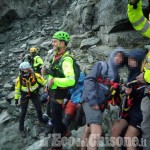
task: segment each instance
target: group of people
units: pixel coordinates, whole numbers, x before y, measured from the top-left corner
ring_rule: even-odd
[[[70,36],[67,32],[59,31],[52,36],[52,43],[53,49],[47,56],[46,61],[43,62],[42,58],[38,54],[38,48],[32,46],[29,50],[29,54],[26,55],[19,67],[19,75],[16,80],[15,89],[15,104],[21,106],[21,112],[19,122],[19,130],[23,138],[26,136],[24,125],[25,118],[27,111],[29,100],[31,100],[35,107],[40,125],[46,125],[41,108],[41,99],[39,96],[39,91],[40,87],[44,87],[44,99],[47,104],[47,116],[52,118],[53,130],[54,133],[59,133],[61,137],[66,136],[68,131],[68,127],[76,112],[79,107],[82,107],[86,118],[86,123],[82,137],[86,144],[80,149],[96,150],[98,146],[99,140],[102,135],[102,121],[103,111],[109,108],[108,105],[117,105],[121,111],[119,113],[120,119],[116,118],[114,121],[111,132],[111,136],[116,138],[120,136],[124,133],[123,137],[140,137],[142,135],[147,141],[147,145],[145,149],[150,149],[150,120],[149,122],[150,94],[149,88],[150,80],[150,46],[147,46],[147,53],[143,50],[139,50],[135,49],[130,51],[125,50],[119,47],[111,53],[107,61],[98,61],[86,77],[83,72],[79,72],[79,69],[77,70],[75,59],[71,56],[67,46],[70,40]],[[144,28],[141,29],[141,22],[145,22],[146,25],[148,20],[142,19],[143,15],[142,11],[137,10],[141,8],[141,0],[129,0],[128,13],[130,20],[137,29],[148,37],[149,37],[149,26],[144,25]],[[119,69],[127,65],[129,72],[127,82],[123,91],[120,83]],[[133,145],[129,145],[128,141],[124,138],[128,150],[137,149]],[[52,145],[52,149],[61,149],[63,145]],[[135,20],[134,14],[136,16],[139,12],[139,20]],[[114,146],[114,150],[118,149],[117,140]],[[62,118],[62,113],[65,106],[65,114]],[[68,102],[63,103],[66,98]],[[94,145],[90,145],[91,140]]]
[[[107,109],[107,105],[117,105],[123,109],[119,113],[120,119],[116,118],[112,127],[111,137],[116,137],[121,136],[123,131],[125,131],[124,137],[139,137],[142,132],[143,137],[147,139],[147,146],[149,145],[148,120],[148,110],[149,96],[148,85],[150,82],[149,76],[150,66],[150,52],[146,56],[146,51],[136,49],[129,51],[119,47],[111,53],[107,61],[98,61],[86,77],[85,77],[84,73],[80,72],[80,76],[77,78],[77,69],[75,69],[75,61],[67,49],[67,45],[70,39],[68,32],[57,31],[52,38],[52,42],[53,50],[49,56],[48,65],[44,63],[38,54],[37,48],[32,47],[29,51],[30,53],[19,66],[19,75],[16,80],[15,91],[15,104],[21,106],[21,112],[19,122],[19,130],[23,137],[25,137],[24,123],[28,105],[30,98],[34,105],[38,115],[39,124],[44,125],[46,124],[43,118],[39,93],[39,88],[44,86],[44,92],[46,95],[47,111],[47,115],[52,118],[53,130],[54,133],[59,133],[61,137],[66,136],[68,131],[68,127],[78,107],[82,106],[86,119],[86,124],[82,138],[86,143],[81,149],[97,149],[97,145],[102,134],[102,118],[104,109]],[[125,90],[123,92],[121,89],[119,69],[127,65],[129,72]],[[62,115],[64,104],[64,99],[68,99],[67,103],[65,103],[65,114],[63,118]],[[62,145],[53,145],[52,149],[61,149]],[[127,142],[126,142],[127,149],[136,149]],[[90,145],[89,141],[95,141],[96,139],[95,145]],[[114,146],[114,149],[117,149],[117,141]],[[150,46],[147,46],[148,50],[150,51]],[[122,99],[125,97],[124,105]],[[113,95],[112,89],[116,92]],[[145,60],[144,67],[143,66],[143,61]],[[105,104],[102,111],[102,105]],[[36,65],[32,64],[36,63]]]
[[[68,32],[58,31],[53,35],[52,40],[53,52],[49,53],[46,59],[48,61],[43,62],[42,58],[38,54],[38,49],[35,47],[31,47],[29,50],[29,54],[25,55],[23,61],[19,67],[19,75],[16,80],[15,89],[15,104],[21,106],[21,112],[19,120],[19,130],[22,137],[26,137],[26,132],[24,127],[24,123],[28,105],[30,98],[34,105],[37,113],[38,119],[40,125],[47,125],[47,123],[43,117],[41,106],[41,99],[43,99],[39,95],[39,89],[44,86],[44,90],[43,92],[45,103],[47,103],[47,116],[52,118],[52,122],[53,128],[54,133],[59,133],[61,137],[64,136],[69,136],[70,132],[68,132],[68,126],[70,125],[71,121],[75,116],[77,109],[81,110],[81,105],[79,104],[80,98],[81,93],[83,89],[83,85],[85,76],[83,72],[80,72],[80,68],[75,60],[70,54],[69,50],[67,49],[67,45],[70,39]],[[62,113],[64,110],[64,117],[62,117]],[[53,148],[56,146],[54,144]],[[62,147],[60,145],[59,149]],[[67,101],[63,101],[67,99]],[[50,53],[50,58],[49,56]]]

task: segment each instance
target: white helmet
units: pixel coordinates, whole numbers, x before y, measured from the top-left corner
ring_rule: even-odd
[[[26,69],[31,69],[31,66],[29,62],[22,62],[19,66],[20,71],[21,70]]]

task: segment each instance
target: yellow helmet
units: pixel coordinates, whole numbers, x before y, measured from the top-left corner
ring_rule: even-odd
[[[29,49],[29,52],[32,53],[37,53],[38,51],[39,50],[35,47],[33,47]]]

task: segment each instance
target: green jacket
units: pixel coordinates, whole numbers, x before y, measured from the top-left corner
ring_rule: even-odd
[[[65,88],[69,87],[74,86],[75,82],[75,75],[73,67],[73,60],[72,58],[68,56],[69,54],[68,50],[63,56],[60,56],[64,58],[62,63],[61,66],[62,66],[61,68],[62,70],[60,71],[64,74],[63,75],[61,74],[60,76],[56,73],[58,69],[56,65],[55,70],[55,71],[54,75],[48,75],[48,79],[54,78],[54,83],[52,87],[52,89],[57,89],[58,87],[61,88]],[[54,59],[53,57],[53,62],[51,63],[54,63]],[[66,54],[67,56],[65,57]]]
[[[43,61],[41,57],[37,55],[37,57],[36,55],[33,59],[33,68],[35,72],[40,73],[41,73],[41,69],[43,64]]]
[[[134,28],[136,30],[141,34],[149,38],[150,38],[150,25],[149,21],[145,18],[142,10],[142,0],[140,0],[138,4],[137,3],[137,8],[135,9],[134,10],[133,5],[128,4],[128,17]]]

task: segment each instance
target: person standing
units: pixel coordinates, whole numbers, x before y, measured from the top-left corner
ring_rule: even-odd
[[[85,150],[87,145],[87,150],[95,150],[97,149],[100,137],[102,134],[102,112],[100,109],[100,105],[107,101],[108,100],[106,95],[109,95],[109,85],[107,85],[111,82],[108,81],[112,81],[118,83],[120,79],[119,75],[118,70],[123,64],[125,56],[125,51],[121,48],[119,48],[112,52],[108,60],[108,62],[101,61],[97,62],[85,79],[84,84],[84,88],[83,93],[81,98],[81,102],[86,118],[86,124],[82,138],[82,140],[84,140],[86,145],[81,146],[83,150]],[[100,81],[100,82],[97,81],[101,80]],[[109,83],[107,84],[104,83]]]
[[[66,129],[65,125],[62,122],[62,106],[64,98],[67,98],[69,88],[70,88],[75,85],[76,79],[75,80],[76,77],[74,67],[74,62],[73,58],[69,55],[69,51],[67,49],[67,45],[70,39],[70,37],[68,33],[63,31],[58,31],[53,35],[52,40],[53,52],[54,50],[55,54],[50,63],[51,63],[49,70],[50,70],[48,76],[48,80],[47,82],[50,100],[51,108],[51,114],[54,128],[54,132],[59,134],[60,137],[64,136]],[[57,145],[57,147],[54,143],[52,146],[53,149],[55,146],[55,149],[61,149],[61,145]]]
[[[38,96],[39,86],[43,86],[46,84],[46,80],[44,80],[43,76],[42,78],[40,74],[34,73],[29,62],[22,62],[19,67],[19,69],[20,75],[17,77],[15,87],[15,104],[18,105],[19,103],[19,99],[20,97],[20,102],[21,112],[19,122],[19,130],[21,134],[22,137],[25,137],[24,122],[27,111],[29,100],[31,99],[33,103],[37,113],[38,119],[40,123],[43,123],[42,114],[41,105]]]

